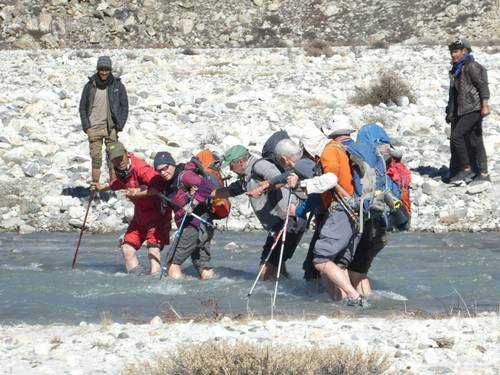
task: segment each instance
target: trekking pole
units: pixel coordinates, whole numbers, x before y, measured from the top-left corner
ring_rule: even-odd
[[[213,228],[220,231],[220,229],[212,223],[208,222],[207,220],[196,214],[192,213],[189,214],[189,215],[197,219],[204,224]],[[177,208],[184,209],[180,205],[173,201],[163,194],[159,193],[158,195],[160,198],[160,199],[164,200],[169,203],[177,207]]]
[[[171,245],[167,254],[166,259],[165,266],[161,267],[160,280],[162,279],[163,275],[172,259],[174,255],[184,228],[184,225],[187,217],[191,208],[194,197],[191,197],[189,201],[189,206],[187,210],[186,209],[180,225],[176,233],[173,246]]]
[[[292,192],[290,188],[289,190],[289,195],[286,216],[285,221],[283,229],[283,235],[280,253],[277,275],[273,300],[272,307],[272,312],[274,312],[276,303],[277,292],[278,288],[279,279],[281,271],[282,260],[283,256],[285,243],[286,239],[286,234],[288,227],[289,218],[289,214],[291,203]]]
[[[258,281],[264,269],[264,267],[267,263],[268,262],[273,251],[280,239],[283,233],[283,227],[278,233],[275,240],[265,260],[262,264],[255,280],[252,286],[247,295],[247,299],[249,300]]]
[[[95,192],[91,191],[89,198],[87,207],[82,226],[80,232],[73,258],[72,265],[72,270],[76,270],[76,262],[80,245],[87,219],[90,208]]]
[[[357,226],[359,226],[359,233],[363,233],[363,225],[362,218],[358,219],[356,212],[354,210],[337,191],[335,188],[333,191],[336,198],[339,203],[343,208],[346,213],[355,224]],[[360,207],[360,212],[362,212],[363,207]]]

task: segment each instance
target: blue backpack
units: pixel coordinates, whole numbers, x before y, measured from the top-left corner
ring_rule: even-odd
[[[330,144],[326,147],[335,147],[339,148],[346,153],[349,159],[353,185],[354,189],[354,196],[359,199],[359,233],[363,233],[363,225],[365,220],[370,217],[370,212],[375,196],[377,189],[377,185],[383,180],[378,178],[376,169],[372,165],[376,164],[377,157],[372,146],[368,144],[354,142],[350,139],[344,141],[339,144]]]
[[[409,226],[411,215],[410,203],[408,203],[408,208],[405,208],[406,203],[402,206],[401,201],[405,203],[405,196],[400,186],[387,175],[387,173],[385,161],[379,151],[379,147],[382,145],[392,145],[392,141],[384,129],[379,125],[371,123],[361,127],[358,133],[357,142],[366,143],[373,145],[382,163],[385,179],[385,189],[382,191],[390,191],[395,199],[400,201],[395,208],[391,206],[390,213],[384,212],[384,217],[386,220],[387,229],[407,230]],[[409,202],[409,190],[407,186],[407,191],[406,198]]]
[[[363,142],[375,145],[377,148],[381,145],[385,144],[392,145],[392,142],[389,136],[384,129],[380,126],[374,123],[370,123],[362,126],[358,132],[357,142]],[[397,198],[401,198],[402,193],[398,185],[390,178],[386,178],[386,183],[387,187]],[[385,169],[385,161],[383,161],[384,165],[384,171]],[[377,151],[378,155],[380,153]]]
[[[358,142],[363,142],[376,145],[385,144],[393,145],[390,138],[382,127],[374,123],[369,123],[371,124],[366,124],[361,127],[358,132],[357,139]]]

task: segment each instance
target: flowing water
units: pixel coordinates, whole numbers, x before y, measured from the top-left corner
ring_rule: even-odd
[[[161,280],[156,276],[130,276],[123,273],[122,258],[117,246],[117,234],[84,235],[75,272],[70,270],[78,233],[37,233],[26,235],[0,232],[0,323],[77,323],[83,320],[97,323],[105,317],[120,322],[132,321],[137,322],[148,321],[154,316],[214,316],[221,313],[233,316],[239,314],[246,315],[249,307],[252,313],[269,316],[275,282],[260,282],[253,293],[248,306],[245,298],[256,276],[261,247],[265,236],[262,232],[246,233],[226,232],[217,233],[212,248],[213,263],[220,277],[209,281],[199,281],[189,259],[185,266],[186,279],[178,281],[167,278]],[[327,294],[319,284],[304,282],[301,268],[310,235],[306,236],[287,266],[292,278],[280,279],[277,300],[277,314],[297,316],[330,315],[341,309],[355,314],[383,316],[407,310],[443,313],[460,308],[464,311],[464,300],[470,312],[499,309],[500,297],[500,233],[466,233],[432,234],[405,233],[393,235],[389,244],[374,261],[370,274],[375,292],[368,308],[355,309],[331,302]],[[223,248],[231,241],[240,246],[230,251]],[[142,248],[139,252],[141,262],[146,265],[146,251]]]

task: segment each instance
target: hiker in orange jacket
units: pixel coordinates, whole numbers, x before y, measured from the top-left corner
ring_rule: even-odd
[[[315,267],[321,274],[330,296],[335,300],[347,298],[347,304],[355,306],[362,305],[362,301],[360,295],[353,286],[350,281],[347,269],[354,256],[358,240],[356,224],[338,199],[340,195],[345,202],[355,205],[353,198],[354,188],[352,184],[352,177],[349,158],[340,143],[329,139],[314,125],[306,129],[301,140],[307,153],[321,165],[323,175],[312,179],[302,181],[301,185],[305,187],[308,194],[321,193],[324,210],[328,210],[328,216],[322,227],[317,241],[313,250],[313,262]]]

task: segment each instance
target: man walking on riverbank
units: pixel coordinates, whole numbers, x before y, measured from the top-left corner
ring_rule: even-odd
[[[162,207],[160,199],[157,195],[148,195],[148,189],[153,188],[160,192],[162,185],[162,178],[152,167],[132,153],[127,151],[120,142],[109,143],[106,150],[115,171],[116,177],[107,184],[102,185],[98,182],[92,182],[91,189],[100,192],[127,189],[126,195],[134,205],[134,215],[122,241],[121,247],[127,273],[136,274],[143,274],[143,269],[138,260],[136,253],[146,240],[148,250],[148,255],[150,263],[150,274],[160,273],[160,252],[165,244],[169,243],[170,224],[172,212],[169,207]]]
[[[446,110],[446,121],[451,124],[450,146],[451,150],[450,171],[451,176],[450,182],[454,184],[469,183],[473,178],[475,182],[484,181],[490,181],[487,165],[487,158],[483,142],[482,131],[482,119],[490,114],[488,81],[486,69],[475,61],[471,53],[471,45],[467,40],[459,39],[448,45],[453,65],[450,74],[449,100]]]
[[[120,79],[112,74],[112,62],[109,56],[100,56],[97,62],[97,73],[90,77],[84,87],[80,102],[79,109],[82,127],[83,131],[87,134],[90,150],[90,154],[92,167],[91,172],[92,182],[99,182],[102,162],[102,150],[103,142],[107,145],[118,140],[117,133],[123,130],[128,116],[128,99],[126,90]],[[110,180],[114,180],[114,171],[108,154],[107,160],[110,176]]]

